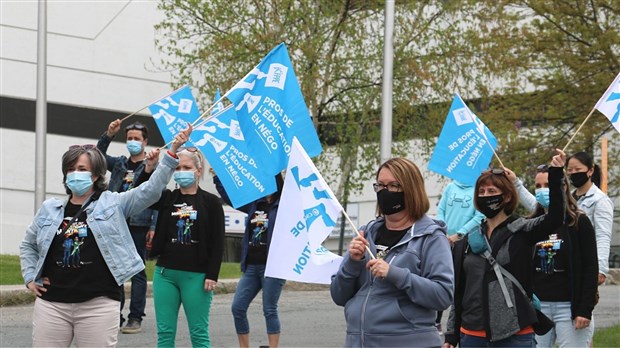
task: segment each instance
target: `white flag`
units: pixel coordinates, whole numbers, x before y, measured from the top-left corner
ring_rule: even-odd
[[[318,283],[327,284],[331,283],[331,276],[338,271],[342,258],[323,247],[322,243],[336,226],[336,222],[343,209],[298,140],[294,137],[287,169],[284,186],[280,200],[265,271],[266,276],[309,283]]]
[[[616,130],[620,132],[620,73],[619,73],[606,91],[596,104],[595,108],[605,115],[609,119]]]

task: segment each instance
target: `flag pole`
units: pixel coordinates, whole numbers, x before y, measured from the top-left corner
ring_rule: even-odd
[[[196,123],[202,119],[202,118],[206,113],[207,112],[204,113],[198,118],[193,122],[191,123],[192,127],[196,128],[201,126],[210,120],[219,116],[234,106],[234,104],[230,104],[215,114],[209,116],[196,125]],[[164,149],[168,146],[174,142],[174,139],[166,144],[159,148],[160,150]],[[210,110],[212,107],[208,109]]]
[[[596,106],[592,108],[592,109],[585,119],[581,124],[565,146],[562,150],[564,152],[565,152],[567,148],[572,141],[581,129],[585,124],[590,117],[591,117],[594,112],[596,108]]]
[[[484,131],[484,128],[483,128],[481,133],[485,139],[487,144],[488,144],[492,151],[494,155],[498,161],[501,167],[505,167],[504,166],[501,160],[497,154],[495,150],[491,145],[489,140]]]
[[[120,120],[121,123],[127,119],[148,107],[154,103],[155,103],[175,93],[181,89],[186,87],[188,85],[186,84],[181,87],[173,91],[162,97],[160,97],[157,99],[138,110],[124,117]]]
[[[341,211],[344,216],[345,216],[349,223],[352,227],[355,232],[356,232],[358,236],[363,238],[363,237],[360,233],[357,228],[344,209]],[[366,250],[367,250],[370,255],[372,259],[376,259],[376,258],[371,251],[368,246],[369,245],[365,245]]]

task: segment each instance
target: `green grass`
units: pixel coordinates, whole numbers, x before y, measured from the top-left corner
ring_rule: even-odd
[[[604,347],[618,347],[620,344],[620,325],[616,325],[616,326],[605,328],[598,330],[596,330],[593,339],[593,346],[601,348]]]
[[[23,284],[23,279],[21,275],[20,261],[18,256],[12,255],[0,255],[0,285],[19,285]]]
[[[13,255],[0,255],[0,285],[20,285],[24,283],[21,275],[19,256]],[[224,262],[221,267],[219,278],[222,279],[239,278],[241,275],[239,263]],[[146,265],[147,279],[152,282],[155,260],[148,260]]]
[[[233,279],[241,277],[240,267],[239,263],[223,262],[220,270],[219,279]],[[155,264],[155,260],[147,260],[146,266],[147,280],[152,281]]]

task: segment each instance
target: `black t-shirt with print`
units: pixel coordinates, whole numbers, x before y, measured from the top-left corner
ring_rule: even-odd
[[[565,234],[565,230],[562,228],[558,234],[551,234],[548,240],[538,242],[535,247],[535,256],[533,264],[535,269],[534,276],[534,292],[540,300],[555,302],[571,300],[570,289],[569,266],[568,245],[564,244]]]
[[[134,184],[137,179],[135,175],[136,169],[142,164],[142,160],[136,163],[133,163],[130,158],[127,162],[127,171],[125,172],[119,192],[123,192],[128,191],[134,188]]]
[[[199,243],[198,213],[196,209],[196,195],[188,195],[180,194],[178,198],[170,212],[171,216],[170,223],[166,230],[166,244],[163,251],[156,262],[158,266],[179,270],[204,273],[207,265],[201,265],[199,254],[200,250]]]
[[[43,277],[48,277],[50,281],[47,291],[43,293],[42,298],[49,301],[68,303],[75,303],[84,302],[99,296],[104,296],[120,301],[121,297],[120,288],[114,279],[104,259],[88,225],[86,213],[82,212],[76,221],[67,228],[65,234],[60,234],[82,206],[68,202],[64,212],[64,219],[57,231],[46,257],[43,269]]]
[[[383,258],[391,248],[399,242],[403,237],[411,228],[411,227],[401,230],[388,230],[384,223],[379,229],[377,235],[375,239],[375,243],[377,248],[377,254],[378,258]]]
[[[248,251],[246,259],[246,264],[257,264],[259,265],[266,264],[268,251],[268,231],[269,223],[273,223],[268,220],[268,213],[272,205],[264,201],[257,204],[257,208],[253,215],[249,220],[251,233],[248,242]]]

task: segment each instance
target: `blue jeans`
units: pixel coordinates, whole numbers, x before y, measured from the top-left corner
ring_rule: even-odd
[[[487,338],[468,335],[461,333],[459,347],[515,347],[532,348],[536,347],[535,335],[533,333],[529,334],[518,335],[514,335],[500,341],[490,342]]]
[[[285,280],[276,278],[266,277],[264,275],[266,265],[247,265],[246,270],[242,275],[238,283],[231,309],[237,334],[247,334],[250,332],[249,323],[247,317],[247,311],[250,304],[262,288],[263,310],[268,334],[280,334],[280,323],[277,310],[278,302]]]
[[[591,339],[593,334],[594,328],[593,322],[587,327],[577,330],[575,328],[575,324],[571,317],[571,302],[541,302],[541,311],[555,322],[555,327],[546,334],[542,336],[536,336],[537,343],[537,347],[554,347],[556,340],[559,347],[589,347]]]
[[[130,312],[128,316],[131,319],[135,319],[141,322],[143,317],[146,315],[145,312],[147,285],[147,278],[145,270],[143,270],[131,278],[131,299],[129,308]],[[146,235],[149,227],[133,226],[129,226],[132,238],[138,253],[144,262],[146,255]],[[125,302],[125,298],[124,285],[121,288],[121,325],[124,320],[122,316],[122,312]]]

